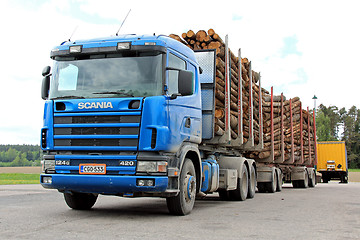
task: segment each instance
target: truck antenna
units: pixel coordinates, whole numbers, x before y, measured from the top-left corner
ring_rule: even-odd
[[[76,26],[70,37],[68,41],[71,42],[71,38],[72,38],[78,27],[79,26]]]
[[[118,34],[123,25],[127,18],[131,10],[130,8],[129,11],[126,16],[124,20],[123,20],[121,25],[116,33],[116,36],[118,36]]]

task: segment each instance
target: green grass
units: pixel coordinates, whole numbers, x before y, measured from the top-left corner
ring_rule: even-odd
[[[360,169],[348,169],[349,172],[360,172]]]
[[[32,174],[14,173],[0,173],[0,185],[4,185],[23,184],[39,184],[40,174]]]

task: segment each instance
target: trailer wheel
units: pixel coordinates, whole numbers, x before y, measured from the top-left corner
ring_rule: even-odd
[[[307,170],[305,170],[305,178],[302,180],[298,180],[298,187],[301,188],[308,188],[309,184],[309,178]]]
[[[271,182],[266,182],[266,190],[270,193],[275,193],[275,192],[277,188],[277,176],[275,168],[272,168],[272,177]]]
[[[310,188],[311,188],[315,187],[316,183],[316,173],[313,171],[311,171],[309,175],[309,182],[308,184]]]
[[[64,197],[65,201],[69,207],[75,210],[88,210],[92,208],[96,201],[98,196],[97,195],[82,193],[78,193],[74,192],[72,193],[64,193]]]
[[[234,190],[229,191],[229,193],[231,200],[242,201],[246,200],[248,193],[248,173],[247,169],[245,165],[243,165],[242,170],[239,176],[241,176],[242,177],[238,178],[237,184],[237,188]]]
[[[346,173],[345,173],[341,175],[341,182],[339,183],[348,183],[348,177]]]
[[[279,192],[282,190],[283,177],[282,172],[281,170],[277,168],[276,171],[276,181],[277,179],[276,191]]]
[[[256,189],[257,182],[255,168],[253,165],[250,168],[249,180],[248,189],[248,193],[247,198],[252,199],[250,198],[254,198]]]
[[[195,200],[196,194],[196,174],[194,166],[190,159],[186,158],[181,171],[179,181],[179,189],[180,191],[178,195],[174,197],[169,197],[165,200],[167,200],[167,206],[170,213],[176,215],[186,215],[190,213],[193,208]]]

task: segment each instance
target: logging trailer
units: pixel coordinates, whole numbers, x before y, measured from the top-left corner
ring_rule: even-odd
[[[224,41],[210,32],[207,38],[217,43],[218,49],[208,49],[200,44],[196,49],[184,41],[194,39],[191,37],[181,42],[167,36],[124,35],[107,38],[65,42],[53,49],[49,56],[55,61],[53,67],[44,67],[41,95],[44,100],[44,124],[41,130],[41,147],[43,151],[42,172],[40,179],[41,185],[45,188],[55,189],[64,194],[65,201],[70,208],[79,210],[90,209],[95,203],[99,194],[127,197],[165,197],[170,214],[185,215],[191,212],[197,195],[217,193],[221,199],[241,201],[254,197],[256,191],[273,193],[281,190],[283,181],[292,182],[294,188],[315,187],[316,143],[314,116],[302,109],[300,99],[286,100],[284,95],[275,96],[261,87],[260,74],[251,70],[251,62],[239,55],[235,57],[228,47],[228,36]]]

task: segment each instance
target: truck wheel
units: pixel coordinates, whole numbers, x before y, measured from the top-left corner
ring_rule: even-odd
[[[276,181],[277,179],[276,191],[279,192],[282,190],[282,186],[283,178],[282,173],[280,169],[276,169]]]
[[[348,178],[347,174],[342,174],[341,177],[341,183],[348,183]]]
[[[92,208],[96,201],[98,196],[96,195],[83,193],[79,193],[73,192],[75,193],[64,193],[64,197],[65,201],[70,208],[77,210],[88,210]]]
[[[275,193],[277,186],[277,179],[276,175],[277,176],[275,168],[272,168],[272,177],[271,182],[266,182],[266,190],[270,193]]]
[[[309,181],[309,178],[307,170],[305,170],[305,179],[303,180],[298,180],[298,187],[301,188],[308,188],[309,184],[308,185]]]
[[[316,183],[316,173],[313,171],[310,172],[309,180],[309,184],[308,184],[310,188],[311,188],[315,187]]]
[[[229,193],[231,200],[242,201],[246,200],[248,193],[248,173],[247,169],[245,165],[243,165],[241,173],[239,174],[240,178],[238,178],[237,184],[237,188],[234,190],[229,191]]]
[[[176,215],[186,215],[190,213],[193,208],[195,200],[196,194],[196,174],[194,166],[190,159],[186,158],[181,171],[179,181],[179,189],[180,191],[178,195],[174,197],[169,197],[165,200],[167,200],[167,206],[170,213]]]
[[[250,168],[249,180],[248,189],[248,193],[247,198],[252,199],[250,198],[254,198],[256,189],[257,182],[255,168],[253,165]]]

